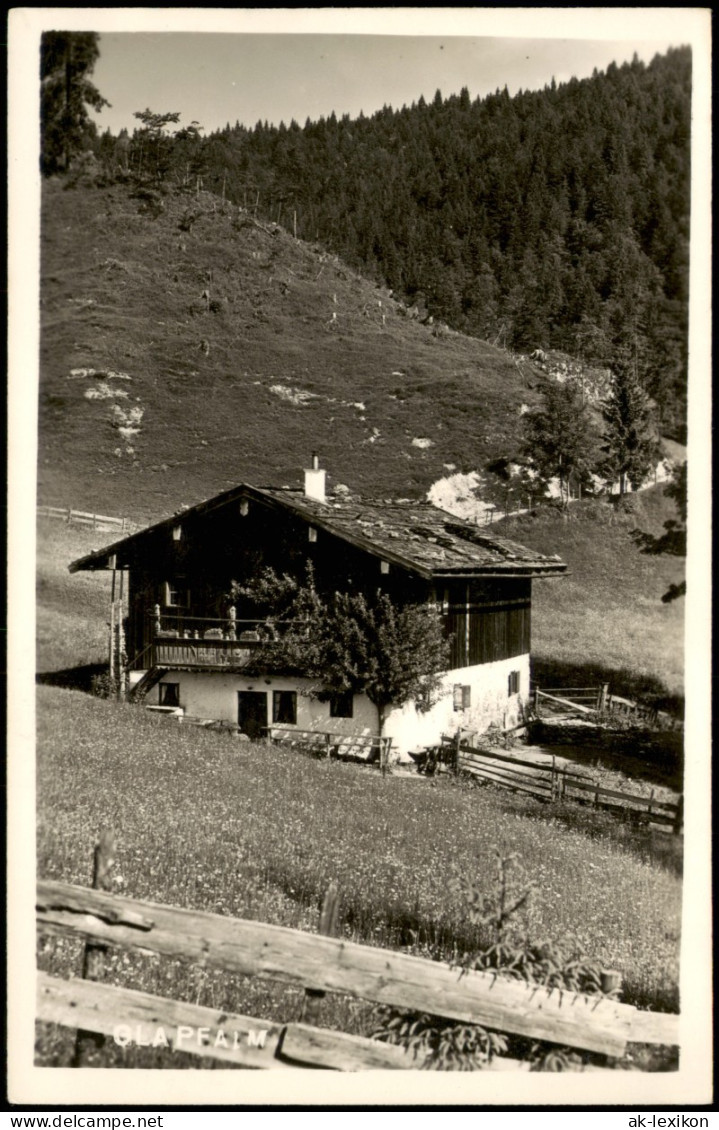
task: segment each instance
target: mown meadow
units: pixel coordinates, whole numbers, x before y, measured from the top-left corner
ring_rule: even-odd
[[[340,884],[340,932],[353,939],[450,961],[479,943],[455,883],[463,876],[491,888],[498,855],[516,854],[535,890],[521,925],[530,939],[566,943],[570,938],[603,965],[623,972],[625,1000],[654,1009],[677,1010],[680,923],[680,861],[670,853],[654,854],[652,834],[601,820],[572,829],[546,805],[443,779],[384,777],[369,767],[323,761],[154,718],[129,705],[98,700],[76,691],[41,686],[38,737],[38,874],[84,885],[90,883],[93,846],[103,824],[114,828],[118,841],[113,889],[133,897],[310,930],[317,928],[319,906],[332,878]],[[298,992],[141,955],[110,957],[106,976],[114,983],[269,1019],[296,1020],[301,1002]],[[39,967],[61,976],[80,973],[80,945],[74,941],[47,939],[40,946]],[[372,1010],[359,1002],[325,1002],[322,1023],[364,1033],[373,1030]],[[71,1034],[42,1026],[37,1062],[64,1065],[71,1050]],[[140,1052],[108,1052],[129,1065]]]
[[[684,600],[662,603],[662,596],[672,584],[684,579],[685,559],[671,556],[654,556],[640,551],[637,531],[660,535],[665,522],[677,518],[676,508],[661,484],[620,500],[588,500],[571,505],[566,513],[552,507],[537,508],[534,512],[511,517],[497,524],[496,531],[544,553],[557,553],[568,564],[568,574],[560,580],[540,580],[533,582],[532,634],[532,666],[534,679],[544,686],[588,686],[608,681],[614,693],[644,699],[681,717],[684,705]]]

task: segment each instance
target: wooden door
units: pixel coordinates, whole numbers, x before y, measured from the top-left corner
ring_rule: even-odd
[[[266,736],[266,729],[268,722],[267,696],[265,692],[241,691],[238,695],[238,723],[240,730],[253,740],[258,740]]]

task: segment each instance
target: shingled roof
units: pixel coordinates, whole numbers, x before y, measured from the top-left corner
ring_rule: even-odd
[[[263,501],[270,506],[293,511],[308,522],[378,557],[400,565],[428,579],[443,576],[536,576],[564,574],[567,565],[557,556],[545,555],[461,519],[426,502],[408,500],[366,499],[343,494],[329,495],[324,503],[309,497],[300,489],[241,485],[73,562],[70,571],[106,568],[112,555],[118,558],[118,565],[149,534],[224,507],[245,498]]]

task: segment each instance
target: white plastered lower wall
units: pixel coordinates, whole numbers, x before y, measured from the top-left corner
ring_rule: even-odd
[[[459,729],[482,733],[491,725],[508,728],[520,722],[519,703],[529,698],[529,654],[516,657],[449,671],[442,677],[442,691],[429,711],[420,713],[412,701],[390,710],[385,720],[384,735],[393,739],[393,748],[402,755],[438,742],[443,734],[453,734]],[[253,678],[228,673],[169,671],[160,683],[179,683],[179,700],[186,715],[236,723],[238,719],[238,691],[267,692],[267,722],[272,723],[272,692],[276,690],[297,691],[297,729],[318,731],[327,730],[341,734],[378,735],[378,711],[365,695],[354,695],[353,718],[330,717],[330,703],[319,701],[309,693],[315,685],[308,679],[272,676]],[[454,686],[469,687],[469,706],[455,710]],[[519,692],[509,695],[509,677],[512,672],[519,672]],[[148,702],[157,703],[159,699],[159,685],[148,694]]]
[[[394,709],[386,720],[384,734],[393,738],[393,743],[400,751],[415,750],[439,741],[443,734],[453,734],[459,729],[483,733],[492,725],[508,729],[520,721],[520,701],[527,702],[529,695],[530,665],[529,654],[524,655],[450,671],[442,678],[442,691],[434,705],[427,713],[419,713],[413,702]],[[469,705],[462,709],[455,709],[454,686],[469,687]],[[512,672],[519,673],[519,691],[509,696],[509,677]]]

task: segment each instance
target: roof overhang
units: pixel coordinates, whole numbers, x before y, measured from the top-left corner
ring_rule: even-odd
[[[360,531],[351,530],[334,522],[331,507],[325,515],[313,505],[306,505],[301,490],[288,492],[289,498],[278,497],[277,488],[252,486],[248,484],[239,485],[109,545],[75,560],[69,566],[70,573],[128,567],[134,548],[146,538],[171,529],[187,520],[205,515],[248,497],[271,508],[295,515],[331,535],[356,547],[379,560],[388,562],[430,582],[440,580],[468,580],[549,577],[567,574],[567,565],[560,560],[543,559],[536,561],[494,563],[474,568],[461,565],[455,568],[421,562],[386,545],[379,545]],[[362,513],[362,502],[357,504],[358,516]]]
[[[469,571],[465,570],[451,571],[453,570],[435,571],[432,575],[434,580],[469,580],[492,579],[527,579],[568,575],[567,565],[558,561],[555,567],[544,565],[535,567],[528,565],[520,569],[502,569]]]

